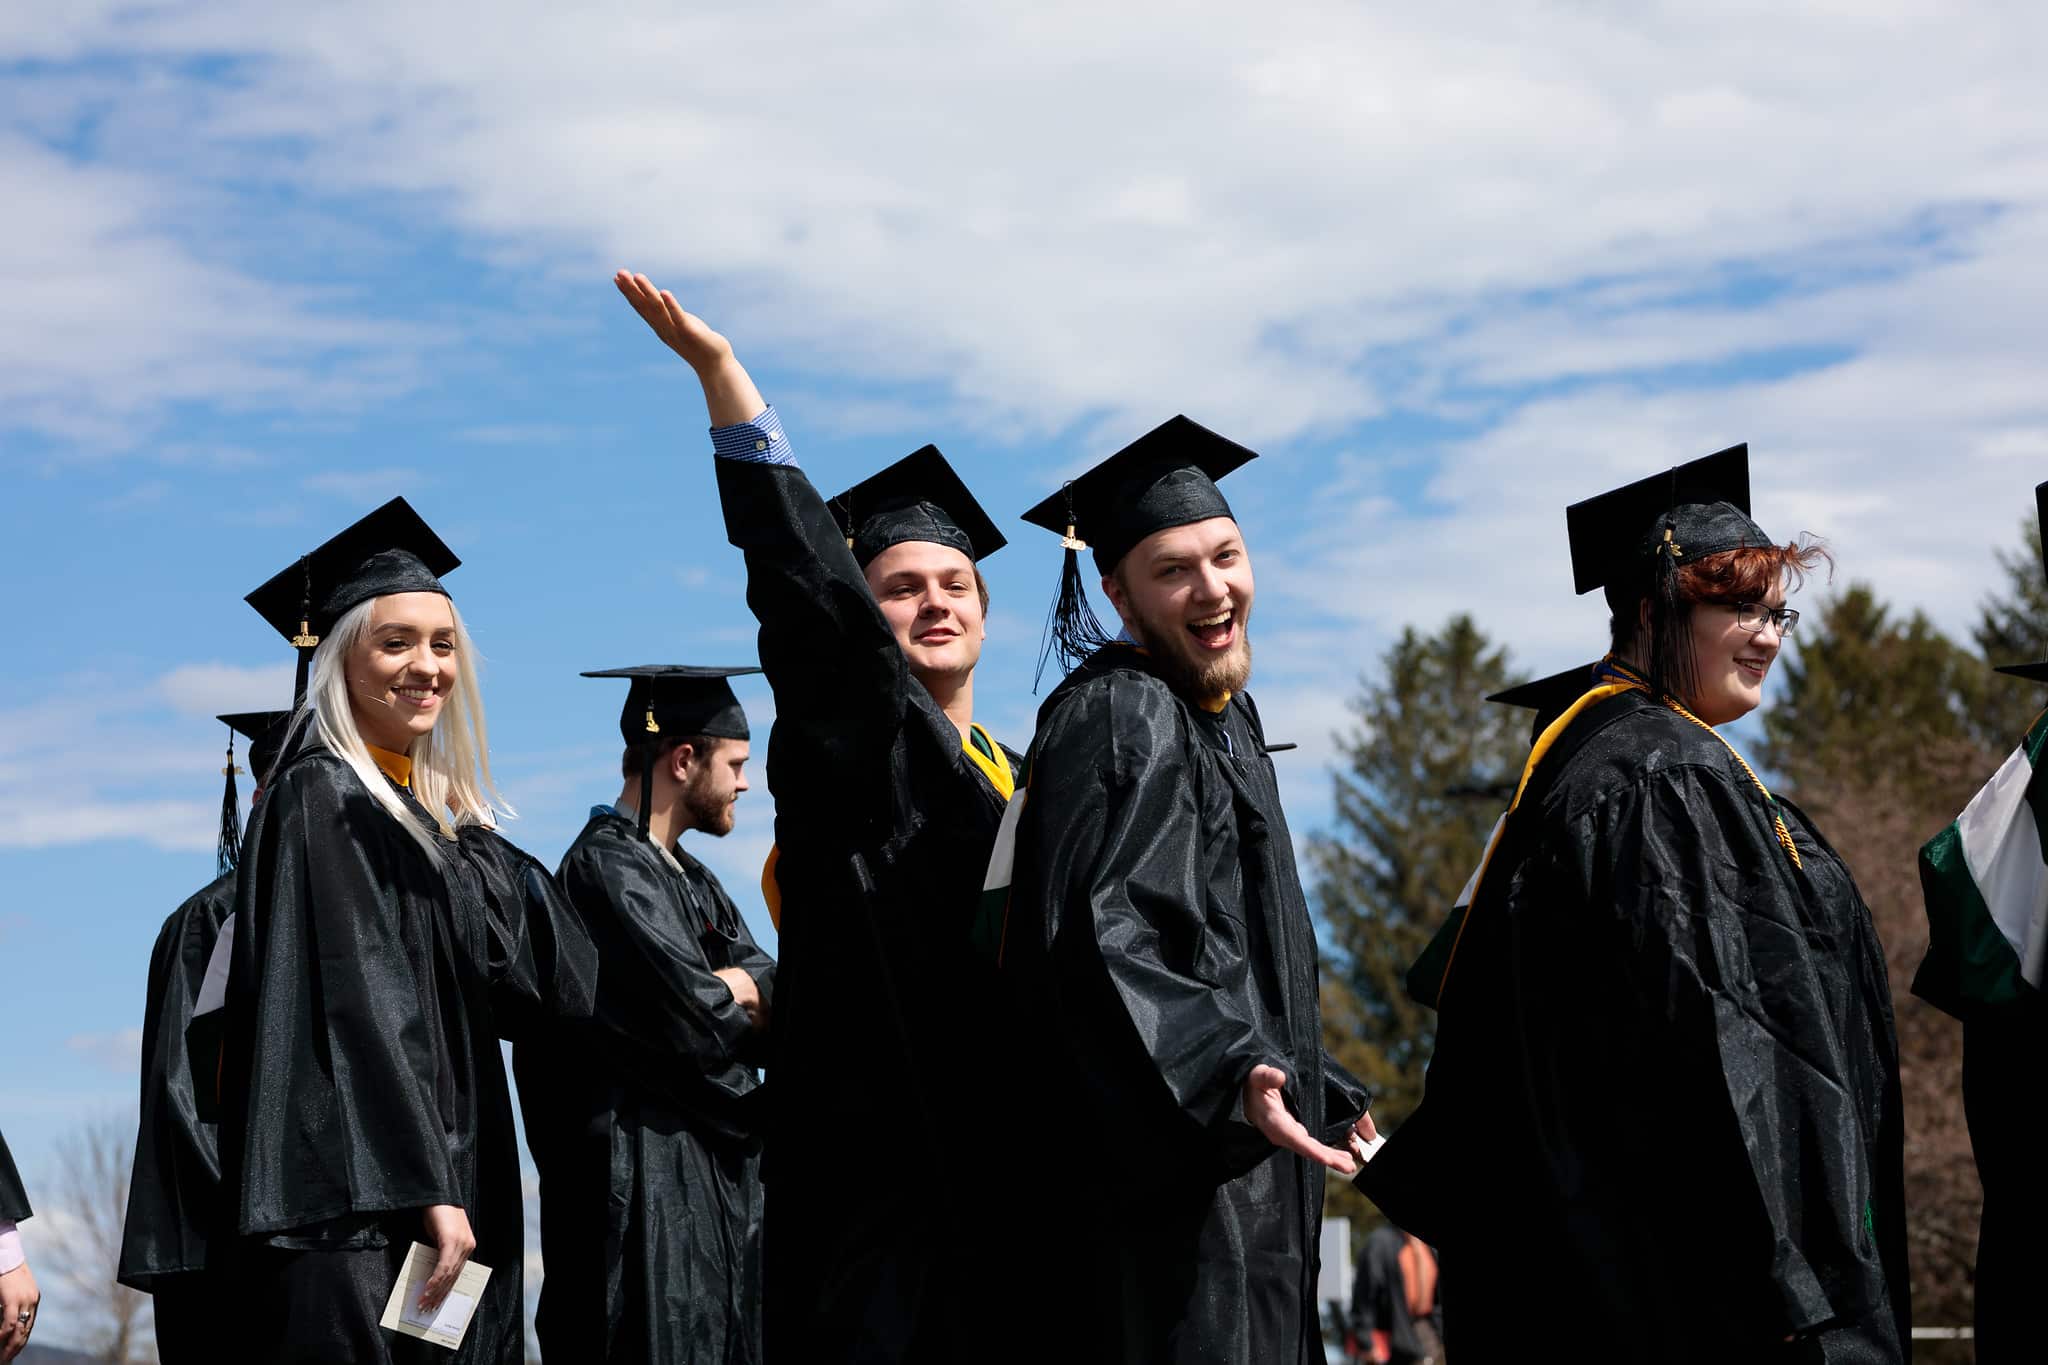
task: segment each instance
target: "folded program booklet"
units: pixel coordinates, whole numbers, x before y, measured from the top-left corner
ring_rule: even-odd
[[[381,1322],[382,1327],[453,1350],[460,1346],[492,1270],[471,1260],[463,1265],[454,1284],[437,1309],[424,1313],[419,1307],[419,1299],[439,1257],[436,1250],[414,1242],[409,1251],[386,1306]]]

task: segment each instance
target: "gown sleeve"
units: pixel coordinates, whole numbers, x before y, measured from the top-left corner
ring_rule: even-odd
[[[461,853],[474,869],[482,896],[487,960],[482,965],[491,990],[493,1011],[501,1037],[515,1041],[562,1019],[585,1019],[591,1016],[597,982],[597,955],[587,930],[545,867],[494,830],[472,825],[459,831]]]
[[[4,1135],[0,1135],[0,1222],[18,1223],[30,1218],[32,1211],[18,1172],[6,1144]]]
[[[1811,943],[1785,851],[1776,843],[1760,793],[1713,769],[1687,764],[1633,783],[1583,817],[1583,834],[1556,853],[1613,950],[1602,957],[1627,975],[1605,987],[1625,993],[1619,1012],[1666,1070],[1662,1092],[1691,1107],[1668,1118],[1693,1137],[1695,1199],[1714,1210],[1726,1246],[1743,1249],[1741,1262],[1727,1266],[1732,1291],[1751,1300],[1730,1310],[1801,1333],[1838,1316],[1826,1287],[1853,1285],[1870,1193],[1853,1083],[1812,957]]]
[[[446,894],[443,876],[338,762],[305,760],[286,769],[253,815],[237,892],[237,928],[229,989],[230,1029],[243,1073],[238,1230],[247,1236],[281,1232],[334,1218],[464,1202],[452,1151],[456,1138],[440,1101],[453,1069],[440,1031],[435,983],[421,974],[434,959],[433,901]],[[224,1085],[223,1143],[235,1128]]]
[[[1231,1179],[1272,1154],[1271,1143],[1241,1118],[1241,1087],[1253,1067],[1265,1062],[1295,1075],[1286,1052],[1262,1032],[1239,906],[1230,796],[1204,789],[1193,770],[1184,723],[1165,689],[1113,680],[1089,686],[1059,706],[1042,730],[1018,846],[1023,919],[1008,931],[1032,936],[1026,955],[1046,954],[1040,1026],[1053,1032],[1053,1066],[1069,1073],[1137,1168],[1130,1177],[1148,1181],[1190,1168]]]
[[[743,1094],[725,1083],[751,1030],[747,1015],[715,973],[682,909],[681,898],[658,880],[673,874],[623,850],[586,842],[571,851],[561,867],[562,886],[585,922],[605,966],[594,1015],[600,1029],[622,1045],[645,1057],[653,1074],[685,1077],[688,1083]]]
[[[777,792],[779,817],[790,802],[827,801],[843,823],[846,812],[891,810],[889,749],[904,722],[911,680],[905,659],[830,511],[800,468],[719,458],[715,463],[729,541],[744,555],[748,575],[747,602],[760,624],[759,655],[776,700],[778,743],[798,742],[810,778],[797,789]]]
[[[1324,1049],[1322,1063],[1324,1101],[1322,1111],[1326,1121],[1325,1131],[1318,1136],[1329,1145],[1344,1151],[1348,1135],[1360,1117],[1369,1110],[1372,1098],[1370,1089],[1346,1069],[1337,1059]]]
[[[143,1026],[139,1120],[118,1270],[120,1282],[146,1291],[155,1275],[203,1269],[206,1249],[200,1235],[209,1214],[198,1202],[213,1196],[218,1179],[218,1152],[214,1128],[201,1120],[186,1029],[221,921],[232,908],[233,882],[230,877],[195,894],[168,917],[154,946],[148,975]]]

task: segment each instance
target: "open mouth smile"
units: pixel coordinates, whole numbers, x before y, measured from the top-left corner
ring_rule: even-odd
[[[400,702],[422,710],[430,710],[439,705],[441,696],[435,689],[429,688],[403,687],[393,689],[393,694]]]
[[[1221,651],[1229,648],[1236,642],[1238,630],[1234,612],[1226,610],[1213,616],[1189,622],[1187,628],[1201,648],[1212,651]]]

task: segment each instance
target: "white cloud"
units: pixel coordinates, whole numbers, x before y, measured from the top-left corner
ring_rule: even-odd
[[[249,667],[213,662],[175,666],[157,682],[157,691],[173,709],[184,715],[211,715],[280,709],[289,703],[294,675],[294,666],[286,664]]]
[[[18,25],[16,55],[112,51],[155,62],[201,53],[238,59],[235,81],[183,89],[177,135],[131,130],[125,147],[186,146],[171,164],[344,190],[404,193],[474,236],[496,260],[591,283],[620,262],[659,272],[742,342],[875,379],[940,379],[953,419],[1000,431],[1051,431],[1084,420],[1109,440],[1182,405],[1258,441],[1340,426],[1440,389],[1456,363],[1482,378],[1530,377],[1604,364],[1593,341],[1489,355],[1460,352],[1459,333],[1495,309],[1532,312],[1547,343],[1575,335],[1583,320],[1542,304],[1542,293],[1583,282],[1662,278],[1805,254],[1887,268],[1936,211],[2042,201],[2048,169],[2032,149],[2047,118],[2035,94],[2045,17],[2012,7],[1590,6],[1370,13],[1331,1],[1294,7],[1283,25],[1253,7],[1148,3],[1102,7],[897,3],[833,12],[768,5],[712,11],[618,4],[602,18],[534,3],[498,5],[482,28],[470,9],[384,3],[319,15],[246,2],[194,8],[96,9]],[[1726,351],[1711,322],[1699,330],[1618,326],[1599,344],[1708,360]],[[255,340],[291,330],[273,306],[253,309]]]
[[[65,1040],[65,1049],[93,1064],[112,1071],[127,1074],[139,1071],[142,1030],[136,1026],[105,1032],[75,1034]]]

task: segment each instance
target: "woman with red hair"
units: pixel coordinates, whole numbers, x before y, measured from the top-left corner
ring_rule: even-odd
[[[1494,838],[1466,914],[1441,941],[1438,1039],[1423,1104],[1358,1179],[1391,1218],[1441,1251],[1447,1343],[1462,1361],[1523,1358],[1540,1326],[1569,1320],[1589,1359],[1663,1362],[1797,1360],[1903,1362],[1908,1335],[1898,1063],[1883,953],[1849,871],[1801,811],[1771,790],[1718,728],[1749,713],[1798,613],[1785,606],[1785,591],[1826,557],[1816,545],[1776,543],[1749,518],[1746,448],[1740,446],[1569,508],[1577,590],[1603,589],[1613,613],[1611,653],[1587,675],[1581,696],[1538,735],[1511,811]]]

